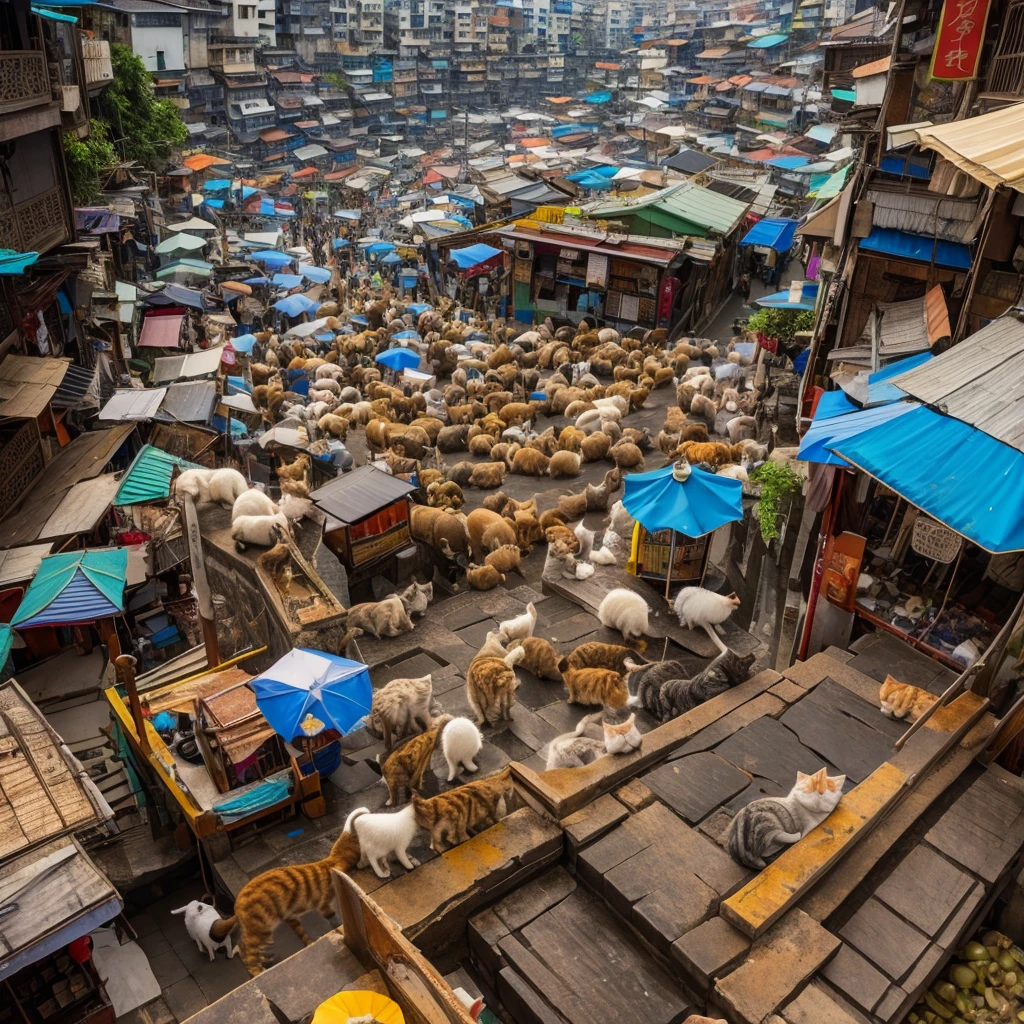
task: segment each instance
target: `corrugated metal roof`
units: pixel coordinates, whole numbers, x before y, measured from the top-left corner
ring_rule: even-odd
[[[346,525],[354,523],[391,504],[415,490],[415,486],[371,466],[363,466],[341,476],[313,492],[311,496],[315,504],[333,518]]]
[[[175,466],[181,469],[202,468],[197,464],[179,458],[151,445],[145,445],[137,455],[125,474],[113,500],[115,506],[127,506],[168,498],[170,491],[170,482]]]
[[[183,378],[193,378],[215,373],[219,369],[224,345],[218,347],[199,351],[183,356],[172,356],[160,357],[155,360],[152,378],[155,383],[165,383]]]
[[[1017,450],[1024,451],[1024,324],[1010,317],[1004,317],[989,324],[978,332],[919,368],[894,378],[891,382],[915,398],[981,430]]]
[[[128,553],[127,548],[101,548],[61,553],[44,558],[38,572],[24,595],[10,623],[19,628],[43,625],[69,624],[93,621],[123,612],[123,595],[127,573]]]
[[[61,502],[48,519],[39,534],[40,539],[54,539],[81,533],[88,534],[93,530],[111,506],[118,487],[117,474],[106,474],[75,484],[66,494]]]
[[[966,244],[973,241],[982,225],[978,199],[953,198],[933,193],[920,193],[910,194],[870,188],[866,197],[872,202],[872,225],[884,228],[892,228]]]
[[[976,117],[920,128],[916,132],[920,147],[937,152],[967,174],[991,188],[1005,186],[1024,192],[1024,104],[1018,103]]]
[[[717,193],[688,181],[673,187],[656,192],[631,202],[613,201],[596,203],[586,208],[588,216],[603,218],[627,215],[648,207],[657,209],[716,234],[728,234],[746,214],[749,204]]]
[[[101,401],[101,384],[99,374],[99,363],[92,369],[72,365],[68,366],[66,374],[51,401],[53,408],[98,408]]]
[[[156,418],[189,423],[210,423],[217,400],[215,381],[197,381],[174,384],[169,386]]]

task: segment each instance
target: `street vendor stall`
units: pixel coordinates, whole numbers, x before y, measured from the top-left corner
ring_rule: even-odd
[[[411,561],[415,551],[409,528],[410,513],[408,495],[416,489],[416,484],[388,474],[372,466],[363,466],[333,480],[311,493],[312,500],[329,517],[325,526],[324,543],[348,569],[350,587],[377,576],[390,575],[394,583],[403,577],[397,564],[406,554]]]
[[[637,521],[633,534],[630,560],[625,568],[634,575],[651,580],[664,581],[666,599],[672,584],[702,585],[705,577],[711,534],[726,523],[743,520],[742,485],[739,481],[720,477],[691,466],[684,459],[672,465],[649,473],[627,475],[625,482],[624,507]]]

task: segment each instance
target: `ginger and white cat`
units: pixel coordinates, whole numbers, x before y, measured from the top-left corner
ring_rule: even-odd
[[[888,675],[881,685],[879,693],[880,709],[885,716],[900,719],[908,719],[911,723],[921,717],[937,700],[936,696],[921,688],[908,684],[901,683]]]

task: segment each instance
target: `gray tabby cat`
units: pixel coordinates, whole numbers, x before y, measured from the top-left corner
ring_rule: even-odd
[[[752,869],[760,870],[766,867],[766,858],[788,845],[795,843],[823,821],[839,803],[846,776],[829,777],[823,767],[812,776],[797,771],[797,781],[788,795],[781,798],[769,797],[753,801],[738,812],[730,824],[726,838],[728,852],[738,862]]]
[[[642,707],[655,717],[664,722],[694,708],[745,680],[754,661],[754,654],[740,656],[727,648],[694,677],[688,678],[688,670],[683,662],[668,661],[636,667],[631,662],[626,665],[631,668],[626,683],[631,694],[629,705]]]

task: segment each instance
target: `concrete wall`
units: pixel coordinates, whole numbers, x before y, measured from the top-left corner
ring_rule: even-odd
[[[146,27],[132,26],[132,44],[134,52],[142,59],[148,71],[153,72],[161,70],[180,71],[186,69],[182,27]],[[164,53],[164,66],[160,69],[157,55],[160,50]]]

